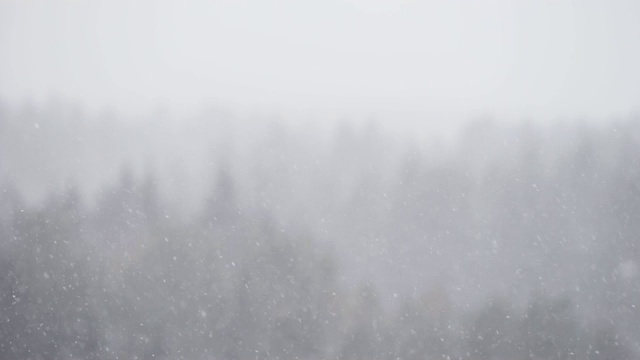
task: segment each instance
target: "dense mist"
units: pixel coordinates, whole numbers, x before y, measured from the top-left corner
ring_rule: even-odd
[[[26,103],[20,105],[2,104],[0,114],[0,359],[115,358],[262,359],[424,359],[428,358],[513,359],[632,359],[640,355],[639,271],[640,197],[640,127],[634,118],[598,123],[568,121],[544,126],[534,122],[509,123],[485,119],[461,124],[453,137],[400,134],[375,121],[317,123],[285,120],[278,117],[241,116],[212,107],[190,117],[176,118],[164,111],[133,120],[111,110],[96,114],[65,103]]]
[[[0,360],[60,360],[64,359],[301,360],[625,360],[640,359],[640,116],[640,1],[613,0],[0,0]]]

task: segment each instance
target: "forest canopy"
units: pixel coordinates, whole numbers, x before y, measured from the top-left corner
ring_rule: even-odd
[[[387,132],[384,124],[340,122],[321,128],[274,118],[242,118],[216,109],[175,123],[156,115],[133,122],[114,112],[92,115],[69,106],[33,104],[18,107],[0,106],[0,359],[125,358],[158,359],[630,359],[640,357],[640,273],[640,127],[635,118],[598,124],[574,122],[552,125],[476,121],[463,125],[453,141],[444,142],[435,137],[398,137]]]

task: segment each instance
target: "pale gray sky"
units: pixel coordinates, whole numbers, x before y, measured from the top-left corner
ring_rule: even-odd
[[[640,1],[628,0],[490,0],[403,1],[393,0],[225,1],[107,0],[103,1],[61,0],[0,0],[0,94],[5,100],[46,99],[51,96],[82,101],[96,108],[110,103],[125,111],[150,108],[167,100],[175,107],[187,107],[211,100],[238,107],[264,107],[284,110],[321,108],[368,112],[403,111],[465,115],[531,116],[535,117],[624,115],[640,109]]]

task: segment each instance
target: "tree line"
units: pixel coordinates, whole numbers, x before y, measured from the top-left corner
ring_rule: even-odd
[[[306,145],[285,125],[272,127],[270,135],[238,151],[219,146],[209,185],[197,210],[180,216],[166,196],[166,180],[152,173],[144,175],[124,165],[116,181],[100,187],[90,200],[75,183],[48,191],[43,201],[28,202],[23,187],[5,172],[0,181],[0,359],[114,358],[255,359],[633,359],[638,355],[640,320],[636,302],[640,289],[637,263],[640,205],[640,131],[633,120],[598,126],[569,125],[546,130],[537,124],[511,127],[482,122],[468,126],[452,150],[434,157],[435,147],[393,142],[376,126],[340,127],[324,145]],[[4,145],[0,168],[33,149],[17,146],[25,143],[23,132],[4,133],[15,145]],[[15,118],[0,119],[0,129],[19,129]]]

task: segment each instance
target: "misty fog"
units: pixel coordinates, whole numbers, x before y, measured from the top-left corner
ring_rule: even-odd
[[[628,1],[532,1],[513,2],[345,0],[321,2],[225,1],[7,1],[0,3],[0,359],[617,359],[640,358],[640,117],[634,113],[640,104],[640,25],[635,24],[640,7]]]

